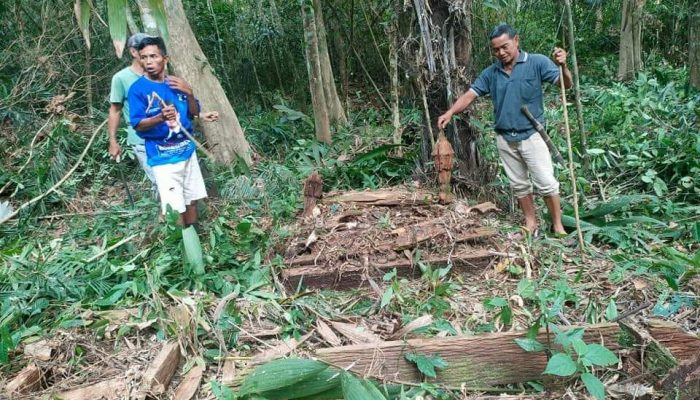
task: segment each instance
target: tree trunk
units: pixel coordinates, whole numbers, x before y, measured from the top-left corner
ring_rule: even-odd
[[[137,0],[137,2],[141,16],[142,23],[145,33],[156,36],[160,34],[158,28],[157,23],[153,15],[153,11],[150,6],[148,0]]]
[[[426,89],[430,114],[425,123],[433,126],[438,116],[448,109],[456,99],[468,89],[468,82],[473,81],[474,73],[472,62],[472,0],[462,1],[459,8],[450,7],[452,2],[444,0],[414,0],[422,39],[421,43],[425,49],[424,53],[425,61],[423,67],[427,69],[420,79],[426,80]],[[465,120],[460,121],[454,120],[447,132],[447,136],[453,147],[459,172],[457,176],[460,182],[473,182],[473,188],[480,187],[489,177],[480,170],[481,165],[477,142],[480,134]]]
[[[692,6],[689,15],[689,82],[691,86],[697,89],[700,89],[700,2],[695,1],[694,6]]]
[[[347,119],[342,104],[338,96],[328,50],[327,39],[321,4],[321,0],[313,0],[314,14],[315,18],[319,56],[324,94],[328,110],[330,122],[338,124],[347,124]]]
[[[215,76],[191,29],[186,17],[181,0],[164,0],[167,20],[167,26],[170,38],[169,52],[174,72],[192,85],[195,93],[201,104],[203,111],[219,111],[219,119],[217,123],[204,124],[203,131],[209,147],[219,163],[226,164],[232,163],[238,155],[248,166],[252,164],[252,153],[236,115],[220,83]]]
[[[317,140],[329,144],[331,143],[329,116],[324,90],[317,34],[313,5],[307,0],[302,5],[302,11],[305,45],[307,72],[308,72],[310,89],[314,113],[316,136]]]
[[[641,53],[642,55],[642,47],[641,43],[642,37],[641,33],[642,29],[642,16],[645,0],[623,0],[621,31],[619,57],[618,80],[625,81],[633,78],[636,73],[641,70],[642,66]]]
[[[595,7],[595,32],[599,34],[602,33],[603,29],[603,21],[604,23],[603,13],[602,2],[599,2]]]

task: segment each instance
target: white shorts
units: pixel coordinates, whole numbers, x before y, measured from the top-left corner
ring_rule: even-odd
[[[175,210],[181,213],[186,212],[186,206],[191,205],[195,201],[201,199],[206,198],[207,194],[197,158],[194,152],[191,157],[187,160],[172,164],[153,166],[152,170],[156,180],[157,186],[161,201],[162,213],[166,214],[168,204]]]
[[[533,192],[533,184],[541,196],[559,195],[559,183],[555,176],[549,149],[539,133],[535,133],[526,140],[514,142],[508,142],[498,133],[497,138],[497,147],[512,189],[516,198],[521,198],[527,196]]]

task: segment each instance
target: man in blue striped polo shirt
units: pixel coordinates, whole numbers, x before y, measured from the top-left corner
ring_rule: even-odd
[[[558,181],[555,177],[551,157],[546,144],[529,120],[520,112],[521,106],[526,105],[535,118],[544,125],[544,113],[542,87],[542,81],[559,85],[559,79],[563,79],[565,87],[569,88],[572,84],[572,78],[566,64],[566,52],[560,48],[555,48],[552,57],[554,62],[544,55],[527,53],[519,48],[519,38],[514,29],[506,23],[496,26],[489,36],[493,54],[498,60],[483,71],[466,92],[438,120],[438,127],[444,128],[454,114],[462,112],[478,97],[490,94],[493,104],[499,153],[512,188],[525,219],[525,229],[533,234],[538,228],[533,196],[533,186],[543,197],[552,220],[554,234],[566,234],[561,221],[561,212]],[[562,67],[563,74],[561,78],[558,65]]]

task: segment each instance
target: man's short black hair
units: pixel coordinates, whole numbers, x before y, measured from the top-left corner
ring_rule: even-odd
[[[505,23],[501,23],[494,28],[489,35],[489,40],[492,40],[503,35],[503,34],[507,34],[510,39],[514,38],[518,34],[513,27]]]
[[[139,51],[143,50],[147,46],[152,45],[156,45],[160,51],[162,56],[167,56],[167,51],[164,40],[160,37],[156,36],[148,36],[143,38],[136,49]]]

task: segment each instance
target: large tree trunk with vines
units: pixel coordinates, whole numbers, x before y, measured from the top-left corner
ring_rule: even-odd
[[[695,2],[694,6],[691,6],[689,18],[689,75],[690,85],[697,89],[700,89],[700,2],[696,1]]]
[[[201,104],[203,111],[219,111],[219,122],[203,124],[202,130],[207,141],[207,145],[215,156],[218,163],[229,164],[239,157],[248,165],[252,165],[252,153],[236,115],[220,83],[215,76],[191,29],[186,17],[181,0],[164,0],[164,6],[167,19],[167,25],[169,36],[169,44],[168,49],[172,62],[174,73],[184,79],[192,85],[195,93]]]
[[[332,142],[330,131],[329,114],[325,97],[319,52],[317,32],[313,6],[310,0],[306,0],[302,5],[302,13],[304,33],[306,60],[311,96],[313,105],[316,135],[317,140],[329,144]]]
[[[472,63],[472,0],[458,2],[443,0],[413,0],[421,35],[421,52],[423,63],[423,79],[426,87],[429,117],[426,123],[431,125],[437,135],[436,121],[438,116],[448,109],[457,98],[467,90],[474,77],[475,72]],[[479,134],[469,123],[466,117],[461,121],[453,120],[447,132],[447,136],[454,148],[458,171],[456,175],[463,182],[474,182],[483,180],[485,175],[480,171],[481,165],[477,142]]]
[[[623,0],[621,30],[619,57],[618,79],[622,81],[632,79],[636,73],[642,69],[642,61],[641,57],[642,53],[642,17],[645,0]]]
[[[325,98],[329,115],[329,119],[331,123],[340,124],[347,124],[347,119],[342,104],[338,96],[329,54],[326,31],[323,17],[321,0],[313,0],[314,14],[315,18],[320,65]]]

